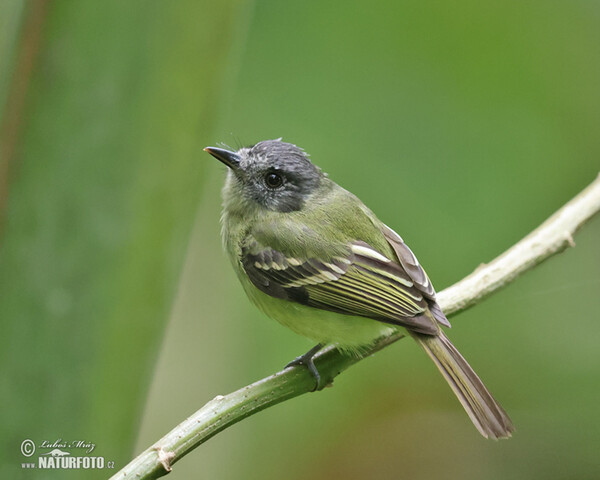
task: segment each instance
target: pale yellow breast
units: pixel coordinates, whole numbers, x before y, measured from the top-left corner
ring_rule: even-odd
[[[392,333],[396,327],[369,318],[340,314],[307,306],[297,303],[272,297],[264,293],[252,285],[249,280],[240,277],[245,290],[251,301],[262,311],[267,315],[293,331],[312,340],[316,343],[327,344],[336,344],[340,349],[360,354],[361,349],[374,343],[376,339],[384,335]]]

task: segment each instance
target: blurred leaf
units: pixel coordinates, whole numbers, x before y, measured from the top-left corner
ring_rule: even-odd
[[[85,440],[98,445],[94,453],[120,464],[130,456],[147,386],[177,283],[202,180],[201,147],[212,141],[215,108],[229,52],[239,1],[121,2],[50,2],[43,25],[43,41],[30,86],[15,158],[10,159],[10,185],[0,257],[0,307],[4,344],[1,355],[1,396],[4,400],[1,470],[8,479],[21,472],[19,446],[22,440]],[[107,472],[95,472],[103,478]]]

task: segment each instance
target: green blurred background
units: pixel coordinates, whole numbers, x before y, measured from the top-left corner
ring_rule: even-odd
[[[600,3],[587,1],[559,2],[304,1],[300,2],[225,0],[131,1],[3,0],[0,4],[0,321],[2,344],[0,351],[0,477],[5,478],[106,478],[111,471],[22,471],[21,441],[87,440],[118,468],[216,395],[225,394],[275,371],[312,345],[259,314],[246,300],[221,249],[219,235],[220,187],[225,169],[201,150],[220,141],[235,146],[278,136],[304,147],[334,180],[353,192],[409,242],[440,291],[519,240],[595,178],[600,166]],[[576,236],[577,247],[543,264],[485,302],[455,317],[450,335],[512,417],[518,430],[510,441],[495,442],[482,440],[431,363],[411,342],[402,341],[339,376],[333,388],[281,404],[226,430],[176,464],[170,478],[409,479],[597,479],[600,475],[600,350],[600,221],[597,217]]]

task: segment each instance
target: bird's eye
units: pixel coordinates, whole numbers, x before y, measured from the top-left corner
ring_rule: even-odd
[[[282,176],[278,174],[273,172],[270,172],[266,174],[264,179],[266,184],[268,188],[274,189],[279,187],[283,184],[283,180]]]

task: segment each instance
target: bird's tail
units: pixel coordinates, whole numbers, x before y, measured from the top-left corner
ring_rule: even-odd
[[[484,437],[494,439],[510,437],[514,428],[510,419],[504,410],[497,402],[474,371],[442,331],[439,335],[427,335],[415,333],[410,333],[413,337],[432,359],[450,386],[461,403],[475,426]]]

